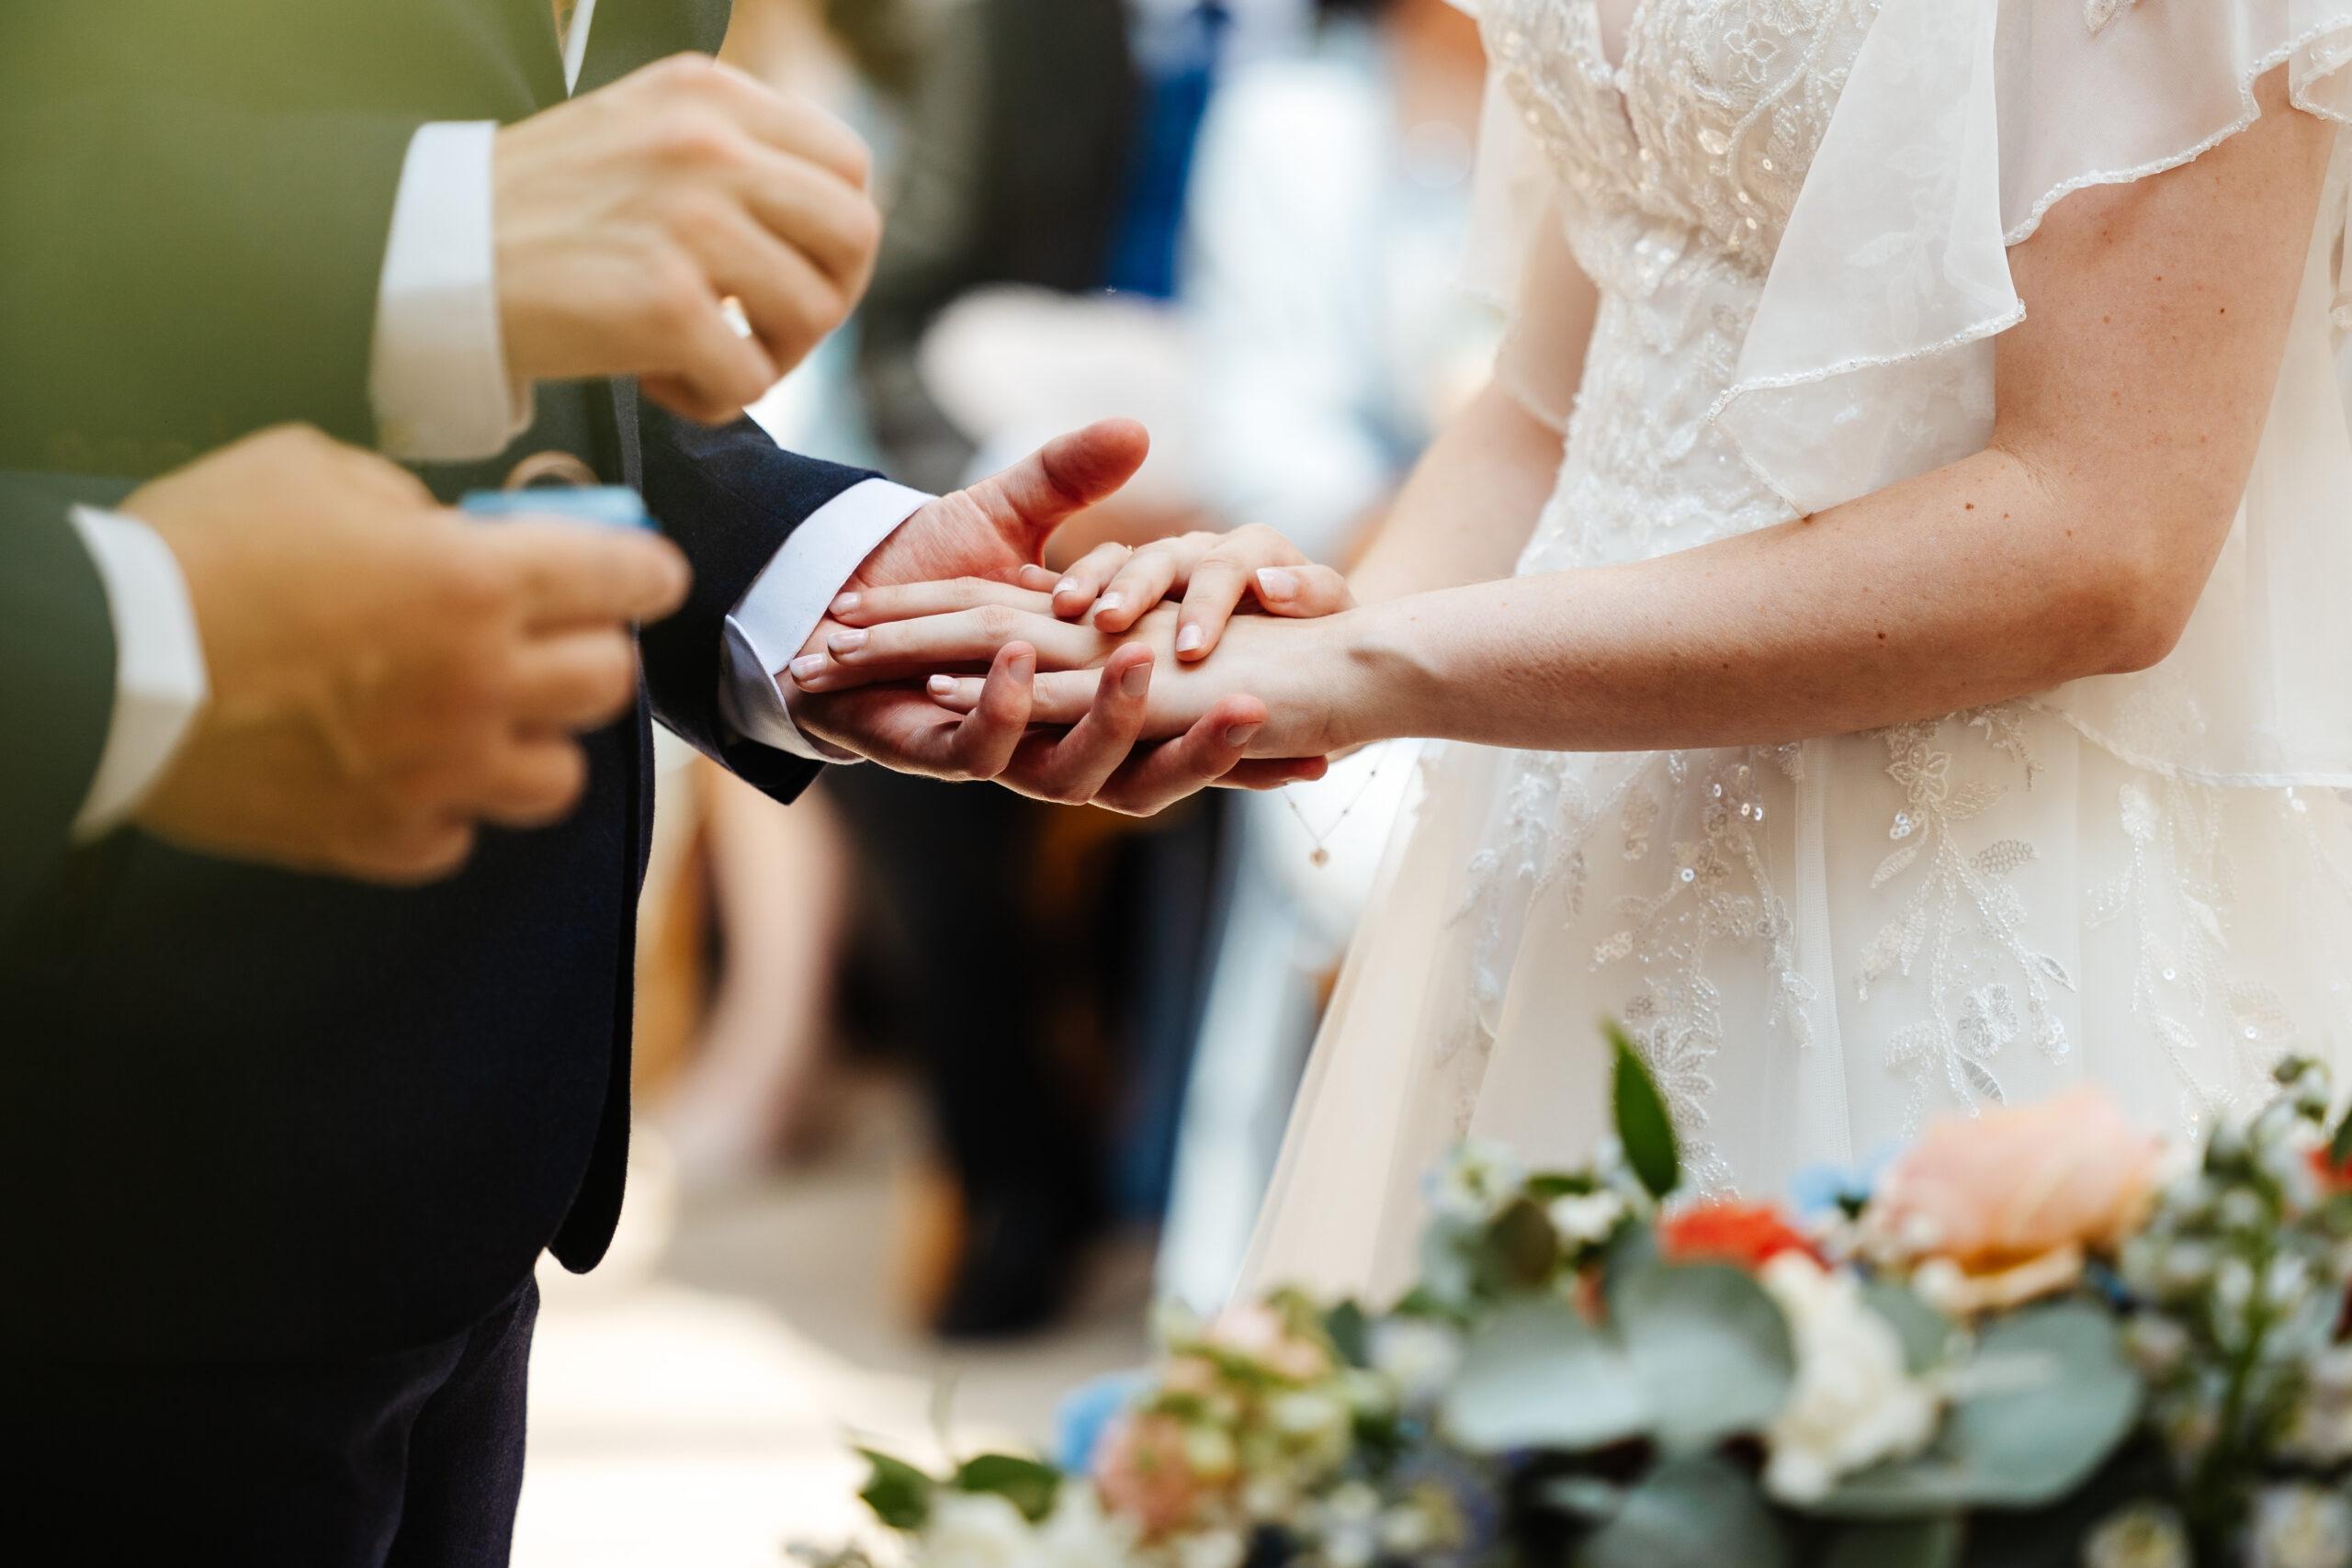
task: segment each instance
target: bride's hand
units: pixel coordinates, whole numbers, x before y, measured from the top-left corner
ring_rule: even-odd
[[[1269,615],[1304,618],[1325,615],[1355,606],[1343,575],[1312,561],[1284,536],[1259,524],[1223,532],[1197,531],[1136,547],[1107,542],[1084,556],[1051,584],[1054,612],[1067,620],[1086,617],[1103,631],[1125,632],[1172,593],[1181,604],[1171,649],[1179,660],[1197,662],[1216,649],[1228,621],[1246,596]],[[1047,575],[1040,568],[1021,573],[1023,587],[1044,587]]]
[[[1261,613],[1293,618],[1319,617],[1354,607],[1355,602],[1340,572],[1311,561],[1284,537],[1259,525],[1223,533],[1196,532],[1134,547],[1112,542],[1097,547],[1058,577],[1040,566],[1023,566],[1013,584],[974,577],[850,592],[835,599],[820,634],[994,605],[1044,611],[1058,619],[1113,634],[1125,633],[1172,593],[1181,596],[1170,652],[1179,662],[1198,662],[1215,649],[1244,600]],[[803,653],[820,650],[816,638]]]

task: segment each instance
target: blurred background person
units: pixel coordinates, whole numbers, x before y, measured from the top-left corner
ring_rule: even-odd
[[[1196,355],[1197,443],[1202,496],[1220,517],[1274,527],[1318,559],[1344,567],[1362,547],[1422,445],[1486,379],[1501,328],[1497,314],[1451,285],[1470,218],[1470,173],[1485,62],[1475,22],[1442,0],[1325,0],[1310,49],[1237,69],[1207,111],[1189,196],[1183,301]],[[1188,1083],[1158,1273],[1159,1290],[1206,1311],[1222,1303],[1237,1277],[1318,1019],[1396,817],[1414,783],[1416,743],[1392,741],[1342,761],[1321,781],[1230,803],[1233,869]]]

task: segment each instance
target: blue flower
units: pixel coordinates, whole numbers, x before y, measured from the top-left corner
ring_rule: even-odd
[[[1807,1167],[1795,1172],[1789,1182],[1788,1198],[1800,1215],[1811,1218],[1848,1206],[1858,1206],[1869,1200],[1884,1170],[1900,1152],[1900,1145],[1889,1142],[1872,1152],[1859,1166],[1846,1167],[1825,1163]]]
[[[1152,1387],[1152,1373],[1144,1368],[1102,1374],[1069,1392],[1057,1404],[1055,1463],[1065,1473],[1085,1473],[1105,1426]]]

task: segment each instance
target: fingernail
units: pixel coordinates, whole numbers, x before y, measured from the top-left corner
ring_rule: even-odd
[[[834,615],[846,615],[855,610],[861,602],[861,595],[855,592],[844,592],[837,596],[830,606],[830,612]]]
[[[1122,607],[1125,602],[1124,595],[1116,593],[1106,593],[1099,598],[1095,606],[1097,614],[1114,612]]]
[[[1231,725],[1225,732],[1224,739],[1227,745],[1235,749],[1244,748],[1262,726],[1258,723]]]
[[[1015,679],[1025,682],[1029,679],[1034,670],[1035,657],[1034,652],[1024,650],[1009,660],[1008,669]]]
[[[823,655],[811,654],[798,657],[790,661],[788,668],[796,681],[805,681],[814,677],[823,670],[827,661]]]
[[[1261,593],[1272,599],[1287,600],[1295,597],[1298,591],[1298,579],[1293,570],[1278,568],[1259,569],[1256,574]]]
[[[1151,671],[1148,661],[1136,664],[1125,671],[1122,679],[1122,687],[1126,695],[1133,697],[1141,697],[1148,692],[1150,682]]]
[[[853,653],[865,645],[869,635],[865,629],[852,628],[831,634],[828,640],[828,648],[837,655]]]
[[[955,694],[956,684],[955,678],[944,675],[933,675],[926,682],[928,692],[934,697],[946,697]]]
[[[1077,591],[1079,585],[1075,578],[1064,577],[1056,585],[1053,592],[1056,597]]]
[[[1204,630],[1198,625],[1189,625],[1180,630],[1175,640],[1175,650],[1181,654],[1198,650],[1205,641]]]

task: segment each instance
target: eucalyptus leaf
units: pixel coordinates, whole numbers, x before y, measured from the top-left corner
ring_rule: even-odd
[[[1611,1020],[1603,1027],[1615,1053],[1612,1090],[1616,1131],[1629,1167],[1653,1197],[1662,1201],[1679,1187],[1680,1178],[1678,1147],[1671,1120],[1656,1083],[1622,1027]]]
[[[1580,1451],[1640,1435],[1649,1427],[1652,1414],[1631,1360],[1612,1339],[1583,1321],[1570,1305],[1554,1299],[1530,1298],[1507,1303],[1472,1334],[1465,1346],[1461,1368],[1441,1412],[1443,1424],[1457,1442],[1476,1453],[1531,1448]]]
[[[1537,1502],[1544,1506],[1566,1515],[1589,1521],[1607,1520],[1621,1511],[1627,1495],[1626,1489],[1593,1475],[1564,1475],[1546,1481],[1537,1491]]]
[[[1727,1436],[1763,1429],[1785,1404],[1794,1377],[1794,1359],[1787,1324],[1778,1306],[1752,1277],[1725,1264],[1657,1264],[1623,1273],[1611,1283],[1610,1317],[1623,1339],[1651,1410],[1656,1436],[1668,1450],[1695,1450]]]
[[[2104,1462],[2128,1434],[2139,1410],[2142,1385],[2122,1359],[2112,1319],[2087,1303],[2061,1302],[1996,1319],[1982,1333],[1962,1374],[1975,1387],[1963,1390],[1934,1447],[1917,1459],[1883,1465],[1849,1478],[1809,1511],[1838,1517],[1887,1518],[1973,1506],[2038,1507],[2072,1491]]]
[[[961,1464],[954,1478],[954,1484],[960,1492],[994,1494],[1007,1498],[1029,1521],[1037,1522],[1050,1514],[1061,1478],[1059,1472],[1050,1465],[1022,1456],[995,1453],[978,1455]]]
[[[1792,1556],[1785,1531],[1746,1473],[1715,1457],[1689,1457],[1662,1464],[1629,1494],[1611,1520],[1586,1540],[1573,1560],[1574,1568],[1787,1568]]]
[[[1839,1525],[1809,1559],[1808,1568],[1951,1568],[1960,1562],[1962,1534],[1957,1516],[1940,1515],[1924,1518],[1855,1521]]]
[[[884,1525],[894,1529],[911,1532],[922,1529],[928,1521],[933,1481],[928,1474],[903,1461],[876,1450],[859,1448],[856,1451],[869,1462],[872,1473],[859,1495]]]
[[[1861,1290],[1864,1303],[1894,1329],[1904,1348],[1906,1371],[1916,1376],[1943,1362],[1950,1350],[1955,1329],[1951,1321],[1905,1285],[1884,1279],[1868,1281]]]

